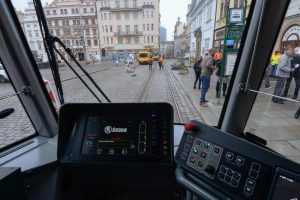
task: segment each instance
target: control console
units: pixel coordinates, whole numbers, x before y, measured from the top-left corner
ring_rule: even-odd
[[[276,167],[276,161],[281,162],[282,157],[268,150],[226,133],[212,127],[206,125],[199,122],[193,121],[194,128],[190,131],[185,131],[182,138],[175,157],[175,160],[180,167],[186,172],[194,176],[208,184],[212,188],[204,188],[208,191],[214,188],[224,194],[228,199],[263,199],[267,198],[273,178]],[[283,162],[284,165],[288,164]]]

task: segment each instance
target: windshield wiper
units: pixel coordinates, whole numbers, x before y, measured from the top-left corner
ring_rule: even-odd
[[[34,5],[37,13],[37,16],[45,46],[46,46],[46,50],[49,60],[50,67],[52,71],[59,98],[62,105],[64,102],[63,91],[60,78],[58,67],[54,53],[54,51],[60,56],[75,74],[87,88],[100,103],[101,103],[101,101],[98,97],[88,85],[81,77],[71,65],[58,50],[55,46],[55,42],[56,42],[61,45],[66,52],[76,64],[83,72],[93,84],[106,100],[106,101],[110,103],[111,102],[109,99],[90,75],[80,64],[76,59],[70,48],[66,47],[66,45],[57,37],[51,35],[49,31],[45,16],[42,5],[40,1],[41,0],[33,0]]]

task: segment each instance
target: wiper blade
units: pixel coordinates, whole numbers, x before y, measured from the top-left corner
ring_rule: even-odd
[[[44,41],[44,42],[48,48],[45,49],[49,50],[47,52],[48,56],[51,61],[52,62],[49,63],[54,65],[50,65],[52,70],[56,87],[59,94],[60,100],[62,105],[64,102],[63,95],[63,91],[60,78],[58,67],[54,54],[54,51],[60,56],[75,74],[87,88],[98,101],[101,102],[101,101],[98,97],[76,71],[71,65],[58,50],[55,46],[55,42],[59,43],[76,64],[83,72],[102,95],[106,100],[106,101],[110,103],[111,102],[110,100],[101,89],[99,86],[90,75],[80,64],[76,59],[74,55],[70,49],[57,37],[51,35],[49,31],[43,9],[40,0],[34,0],[35,6],[37,12],[38,20],[40,24],[40,27],[43,27],[45,36],[42,33]]]

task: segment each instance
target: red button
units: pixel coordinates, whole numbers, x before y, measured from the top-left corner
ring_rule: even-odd
[[[185,123],[184,128],[185,126],[185,131],[189,132],[196,131],[198,130],[197,126],[191,122],[189,121]]]

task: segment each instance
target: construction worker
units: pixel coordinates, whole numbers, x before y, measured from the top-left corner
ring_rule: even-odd
[[[272,64],[271,72],[270,76],[273,77],[277,76],[276,75],[276,72],[277,66],[282,55],[279,53],[280,52],[276,50],[275,53],[272,54],[271,59],[271,66]]]

